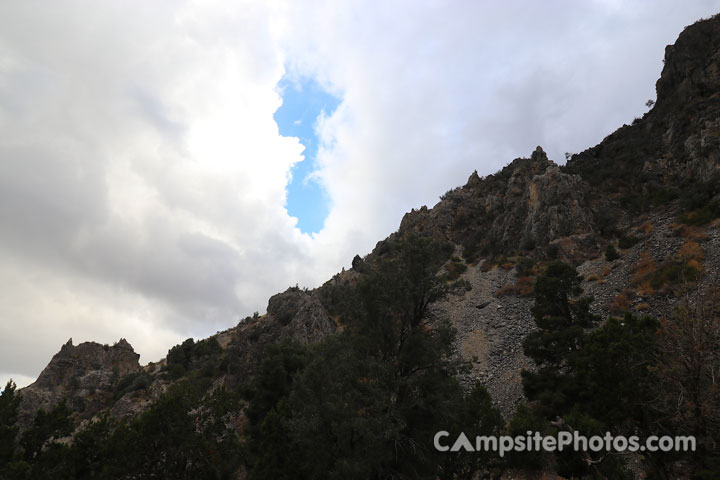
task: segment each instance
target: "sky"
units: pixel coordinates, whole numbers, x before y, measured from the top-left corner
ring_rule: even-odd
[[[341,100],[328,92],[311,76],[295,78],[289,74],[282,77],[278,85],[282,103],[273,117],[279,128],[280,136],[297,138],[304,147],[302,160],[292,166],[286,190],[286,202],[288,214],[298,219],[297,226],[303,233],[319,233],[329,212],[329,199],[322,183],[313,174],[317,169],[317,154],[320,141],[318,127],[323,120],[333,114]]]
[[[141,355],[141,363],[160,360],[172,346],[189,337],[204,338],[266,308],[268,297],[293,285],[317,287],[393,231],[409,209],[434,205],[445,191],[465,183],[473,171],[489,175],[517,157],[527,157],[539,144],[560,164],[566,152],[583,151],[644,112],[662,68],[665,45],[673,43],[684,26],[720,11],[720,0],[672,1],[442,1],[243,1],[56,1],[0,1],[0,384],[12,377],[20,386],[30,384],[67,339],[112,344],[125,337]]]

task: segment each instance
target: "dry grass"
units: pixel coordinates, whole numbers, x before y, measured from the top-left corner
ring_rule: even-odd
[[[685,239],[700,242],[706,241],[709,237],[707,230],[707,227],[701,226],[692,226],[680,223],[673,223],[668,227],[677,235]],[[712,229],[713,224],[709,225]]]
[[[600,276],[596,273],[592,273],[588,275],[585,280],[588,282],[591,282],[600,280]]]
[[[686,240],[677,253],[671,257],[666,258],[659,266],[647,252],[643,252],[640,259],[633,267],[633,275],[630,283],[635,288],[637,293],[651,295],[657,292],[666,293],[673,291],[677,294],[677,286],[696,280],[703,272],[702,262],[704,258],[704,253],[700,245],[691,240]]]
[[[625,294],[621,293],[615,296],[612,303],[608,306],[608,310],[612,313],[619,314],[624,312],[630,309],[631,305],[630,301]]]
[[[525,276],[517,277],[515,284],[509,284],[502,287],[495,292],[494,296],[499,297],[508,295],[512,295],[522,297],[531,297],[534,293],[534,284],[535,280],[534,277]]]
[[[493,270],[497,265],[493,262],[488,259],[484,260],[479,269],[483,272],[487,272]]]
[[[632,267],[633,275],[630,283],[636,288],[637,293],[651,295],[655,293],[654,289],[650,284],[652,274],[657,271],[657,266],[655,260],[646,252],[642,252],[640,260]]]
[[[680,231],[680,235],[687,240],[698,242],[705,241],[709,239],[709,235],[706,228],[702,227],[694,226],[684,226]]]
[[[703,261],[705,257],[702,247],[696,242],[687,238],[680,249],[678,253],[682,259],[688,261],[695,260],[699,262]]]
[[[639,228],[638,226],[638,231],[647,234],[651,233],[654,229],[654,228],[653,224],[649,221],[644,222]]]

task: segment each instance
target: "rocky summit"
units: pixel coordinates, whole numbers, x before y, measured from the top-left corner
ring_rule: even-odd
[[[267,314],[251,316],[210,338],[174,346],[160,363],[141,367],[138,356],[124,339],[113,345],[65,343],[32,385],[20,390],[18,431],[33,431],[37,411],[48,412],[64,401],[73,425],[64,435],[70,444],[94,427],[103,447],[138,444],[153,431],[175,424],[180,444],[168,437],[157,438],[138,464],[111,467],[108,478],[186,478],[225,468],[222,478],[282,478],[290,470],[299,478],[323,478],[330,471],[354,478],[718,478],[718,403],[717,369],[720,361],[717,324],[720,269],[720,16],[690,25],[666,51],[655,103],[645,115],[618,129],[596,146],[570,156],[564,166],[551,161],[540,146],[491,176],[470,175],[466,184],[448,191],[432,209],[424,206],[405,214],[398,230],[316,290],[291,288],[268,299]],[[414,454],[425,448],[418,439],[433,429],[423,422],[450,404],[459,423],[465,410],[486,415],[469,421],[496,427],[495,433],[563,425],[654,432],[655,427],[697,435],[705,450],[695,458],[631,455],[615,458],[530,456],[507,461]],[[330,470],[314,471],[306,459],[282,451],[307,452],[303,437],[317,442],[316,461]],[[686,394],[635,404],[648,391],[674,392],[677,387]],[[644,318],[648,326],[613,338],[613,325],[635,325]],[[682,343],[686,312],[694,312],[693,337]],[[689,387],[674,372],[693,367],[698,381]],[[596,404],[611,389],[624,410]],[[622,377],[633,378],[637,391],[624,395]],[[458,390],[459,404],[435,396]],[[569,318],[569,327],[562,331],[550,318]],[[615,372],[612,383],[603,383],[603,371]],[[687,353],[686,366],[671,363]],[[212,470],[201,458],[216,458]],[[48,449],[56,433],[34,455]]]
[[[104,345],[93,342],[85,342],[75,346],[70,338],[41,373],[35,382],[22,390],[23,394],[20,421],[21,426],[28,426],[36,412],[41,408],[47,410],[64,399],[70,408],[76,414],[78,419],[87,419],[113,404],[113,388],[121,378],[141,370],[139,363],[139,354],[135,353],[132,347],[126,340],[122,339],[112,346]]]

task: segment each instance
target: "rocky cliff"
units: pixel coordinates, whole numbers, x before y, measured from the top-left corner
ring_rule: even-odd
[[[69,407],[76,415],[78,420],[88,418],[113,405],[115,386],[121,378],[141,370],[139,363],[139,354],[135,353],[132,347],[126,340],[122,339],[112,346],[104,345],[93,342],[84,342],[74,347],[71,338],[51,360],[35,382],[22,390],[23,398],[20,410],[20,423],[24,428],[29,424],[37,410],[41,408],[47,410],[63,400],[67,401]]]

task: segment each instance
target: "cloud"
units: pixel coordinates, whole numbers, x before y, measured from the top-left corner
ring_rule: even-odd
[[[684,25],[719,9],[715,1],[627,6],[603,2],[510,3],[502,6],[481,2],[169,2],[66,2],[38,7],[29,2],[0,5],[0,285],[0,377],[34,378],[67,338],[112,343],[125,336],[147,362],[161,358],[170,346],[189,336],[202,337],[230,326],[255,310],[264,311],[268,296],[293,284],[317,286],[397,227],[405,210],[425,204],[431,206],[444,191],[464,182],[474,169],[485,175],[542,144],[553,159],[595,144],[621,124],[642,113],[659,74],[664,45],[673,42]],[[280,136],[272,115],[282,102],[276,88],[288,65],[294,75],[314,77],[343,103],[316,125],[322,143],[312,180],[321,182],[332,205],[323,230],[315,236],[302,235],[285,209],[287,179],[293,165],[303,158],[299,140]]]
[[[272,46],[272,13],[260,5],[234,12],[188,4],[165,4],[93,8],[88,19],[83,4],[64,4],[65,12],[38,12],[26,5],[5,6],[2,18],[3,74],[0,83],[0,127],[4,133],[0,146],[0,241],[5,256],[2,337],[13,347],[0,349],[0,371],[33,377],[67,338],[111,343],[125,336],[147,360],[158,360],[171,345],[190,335],[203,336],[234,324],[241,317],[264,308],[267,296],[291,281],[318,283],[313,271],[299,268],[296,259],[303,259],[304,241],[283,209],[287,171],[299,159],[303,147],[294,139],[280,138],[271,115],[281,102],[273,87],[282,74],[282,59]]]
[[[322,243],[346,242],[349,231],[361,254],[397,226],[404,212],[424,204],[432,206],[443,191],[463,183],[475,168],[482,174],[492,173],[514,158],[527,155],[538,145],[542,145],[553,159],[562,163],[565,152],[576,152],[598,143],[603,137],[645,111],[644,101],[654,96],[654,83],[661,71],[664,46],[673,42],[683,27],[718,8],[719,2],[698,2],[681,8],[673,4],[622,7],[612,3],[579,4],[575,2],[511,2],[501,6],[478,2],[426,2],[343,4],[319,1],[314,8],[296,7],[291,16],[298,19],[283,39],[297,70],[313,73],[345,99],[338,110],[320,124],[326,147],[320,151],[317,175],[326,187],[334,205],[319,237]]]

